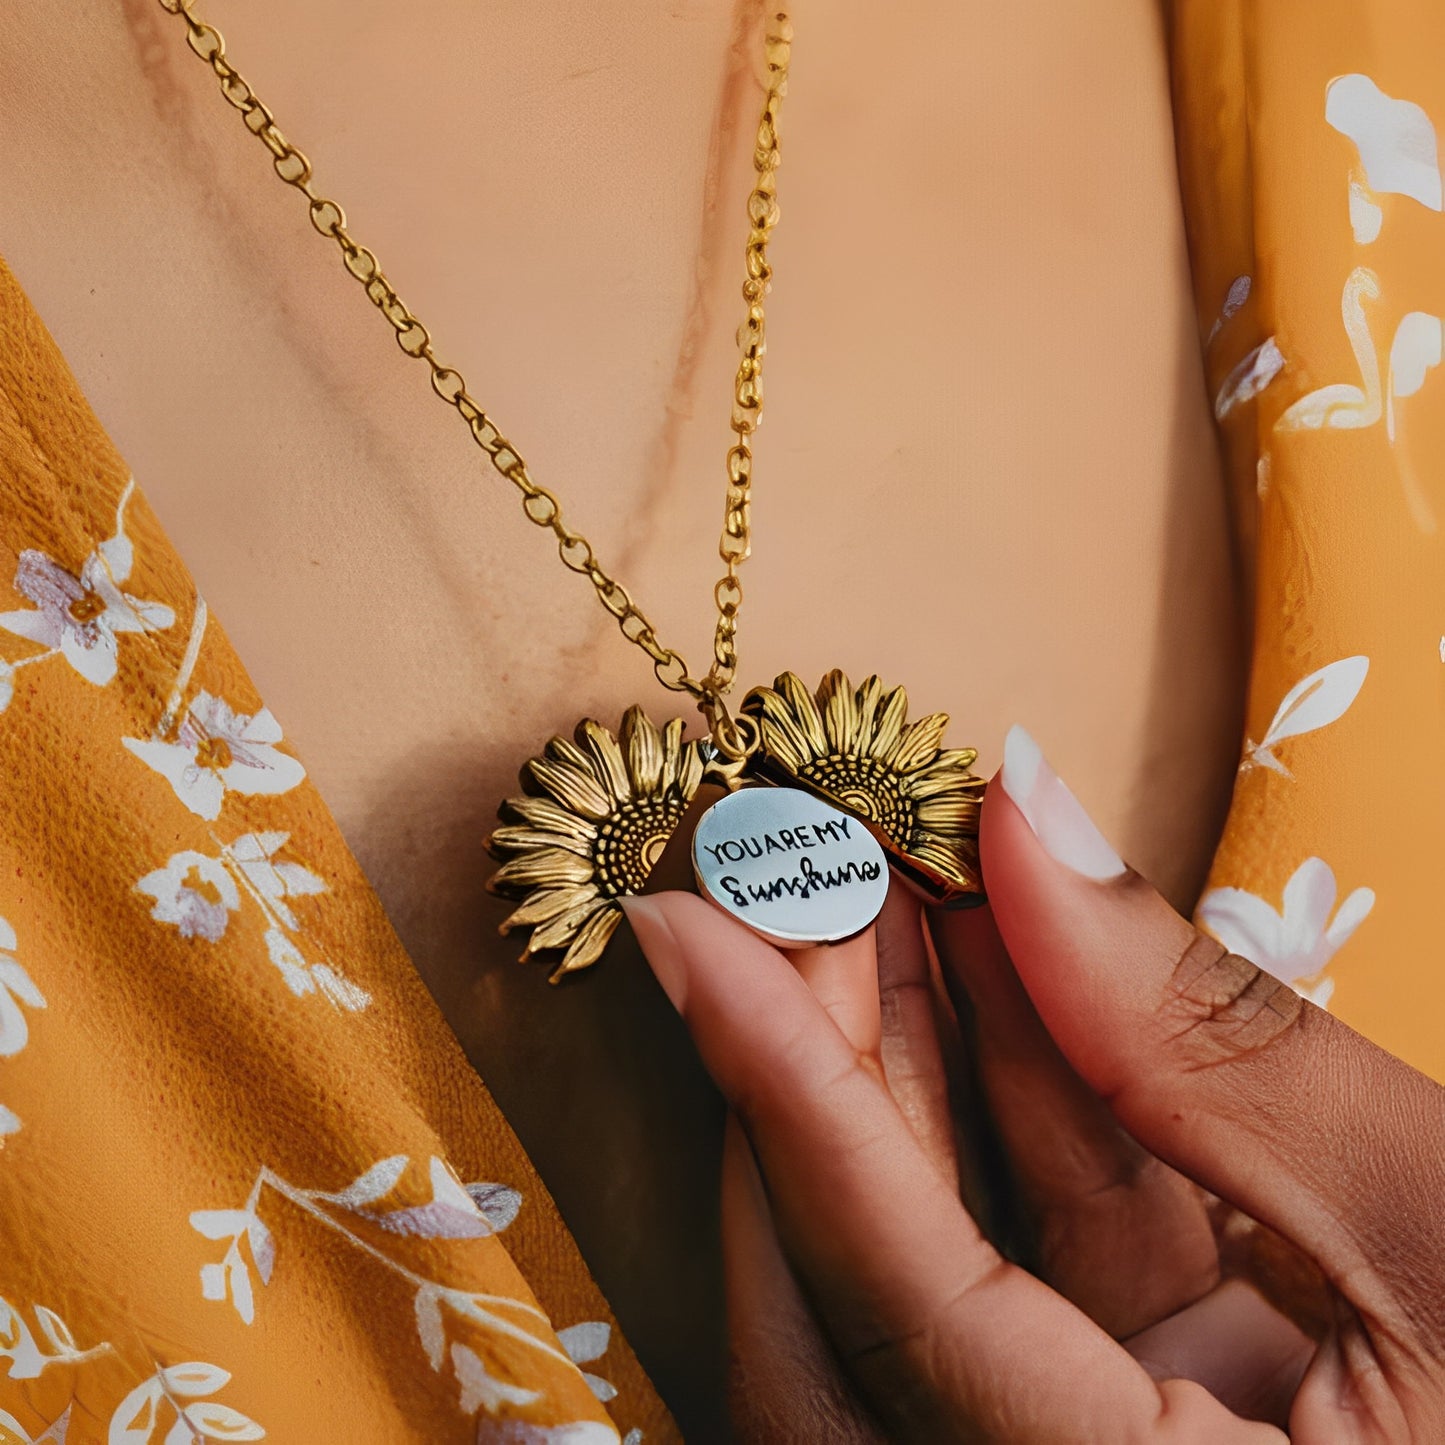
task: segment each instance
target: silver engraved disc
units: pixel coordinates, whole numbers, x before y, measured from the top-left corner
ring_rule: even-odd
[[[723,797],[703,815],[692,837],[693,865],[702,894],[778,947],[796,949],[841,940],[861,931],[879,915],[889,888],[889,872],[883,848],[858,820],[799,790],[783,787],[747,787]]]

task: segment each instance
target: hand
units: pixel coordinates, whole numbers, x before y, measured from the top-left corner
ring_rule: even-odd
[[[838,946],[785,956],[698,897],[670,893],[629,901],[628,912],[646,955],[735,1113],[724,1168],[724,1227],[738,1435],[748,1441],[994,1441],[1012,1444],[1353,1445],[1445,1441],[1445,1091],[1192,927],[1119,860],[1022,731],[1014,730],[982,811],[981,848],[991,907],[929,918],[944,983],[972,1027],[972,1063],[1034,1241],[1028,1270],[1002,1255],[962,1203],[929,959],[917,907],[895,892],[874,930]],[[1201,1186],[1277,1232],[1318,1269],[1327,1310],[1313,1339],[1241,1279],[1226,1280]]]

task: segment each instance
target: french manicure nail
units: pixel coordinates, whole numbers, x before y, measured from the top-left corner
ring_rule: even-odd
[[[1048,763],[1032,736],[1016,723],[1007,734],[1000,780],[1003,790],[1016,805],[1047,852],[1058,862],[1086,877],[1099,880],[1115,879],[1126,871],[1124,863],[1091,820],[1079,802]]]
[[[645,895],[627,895],[618,899],[646,959],[659,983],[676,1009],[682,1011],[686,995],[686,971],[678,941],[657,901]]]

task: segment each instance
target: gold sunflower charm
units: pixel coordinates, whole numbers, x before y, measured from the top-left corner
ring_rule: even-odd
[[[936,902],[982,902],[977,833],[984,780],[971,772],[977,750],[941,748],[947,715],[934,713],[909,724],[904,688],[885,689],[875,675],[856,688],[835,669],[813,695],[792,672],[748,694],[740,711],[756,724],[758,747],[743,761],[728,763],[709,740],[685,740],[683,719],[672,719],[660,732],[637,705],[627,710],[617,737],[592,719],[579,723],[572,742],[555,736],[521,773],[525,795],[506,800],[488,846],[502,865],[488,883],[491,891],[521,900],[501,929],[531,928],[522,961],[549,950],[562,953],[551,983],[597,962],[623,917],[619,898],[640,892],[706,778],[732,788],[750,779],[799,788],[859,818],[885,850],[890,864]],[[805,809],[785,807],[778,833],[719,843],[729,858],[799,849],[809,854],[805,875],[783,878],[772,886],[802,900],[842,885],[811,858],[811,850],[846,823],[797,828]]]
[[[829,672],[813,695],[793,672],[783,673],[771,688],[754,688],[745,699],[741,711],[758,722],[762,753],[756,765],[770,781],[802,785],[875,826],[890,842],[894,865],[938,901],[982,900],[977,841],[979,814],[985,781],[971,772],[977,750],[940,748],[948,716],[939,712],[909,723],[904,688],[887,689],[872,675],[856,690],[840,670]]]
[[[590,718],[577,725],[574,743],[555,736],[524,768],[521,779],[529,795],[507,799],[500,811],[504,824],[489,837],[488,846],[502,864],[487,886],[494,892],[524,900],[502,925],[502,933],[526,926],[532,929],[522,960],[546,950],[565,950],[551,982],[592,965],[601,955],[622,918],[618,897],[639,892],[702,782],[706,759],[704,742],[684,740],[684,721],[675,718],[660,732],[637,705],[626,712],[617,737]]]

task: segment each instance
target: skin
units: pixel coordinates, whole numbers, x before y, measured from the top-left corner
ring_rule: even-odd
[[[723,1112],[666,1003],[625,941],[585,984],[554,991],[495,932],[505,908],[484,894],[484,836],[523,759],[585,712],[613,724],[638,699],[660,718],[679,708],[537,533],[359,293],[153,0],[0,7],[0,246],[362,861],[424,978],[547,1181],[630,1336],[693,1440],[711,1439],[721,1412],[717,1174]],[[1177,906],[1190,906],[1226,813],[1240,733],[1243,637],[1177,195],[1163,33],[1153,0],[967,7],[922,0],[887,26],[864,0],[802,1],[786,124],[764,428],[757,440],[755,554],[745,572],[740,690],[789,667],[815,679],[833,666],[907,682],[917,711],[951,710],[953,744],[975,743],[987,768],[1013,715],[1029,716],[1106,825]],[[659,625],[695,663],[707,654],[730,387],[761,9],[749,0],[437,4],[399,10],[394,0],[214,0],[201,8],[438,341]]]
[[[986,794],[981,837],[989,907],[928,918],[946,988],[959,1012],[977,1019],[976,1063],[991,1126],[1011,1165],[1016,1212],[1031,1225],[1028,1269],[1002,1254],[960,1196],[933,982],[918,907],[895,893],[877,926],[845,944],[790,958],[693,894],[667,893],[628,904],[634,929],[734,1113],[724,1184],[737,1439],[750,1442],[988,1442],[992,1445],[1284,1445],[1399,1445],[1442,1438],[1445,1427],[1445,1210],[1445,1090],[1188,925],[1135,870],[1101,883],[1054,861],[997,782]],[[1318,1283],[1298,1324],[1223,1265],[1201,1187],[1276,1232]],[[965,1182],[978,1131],[960,1131]]]

